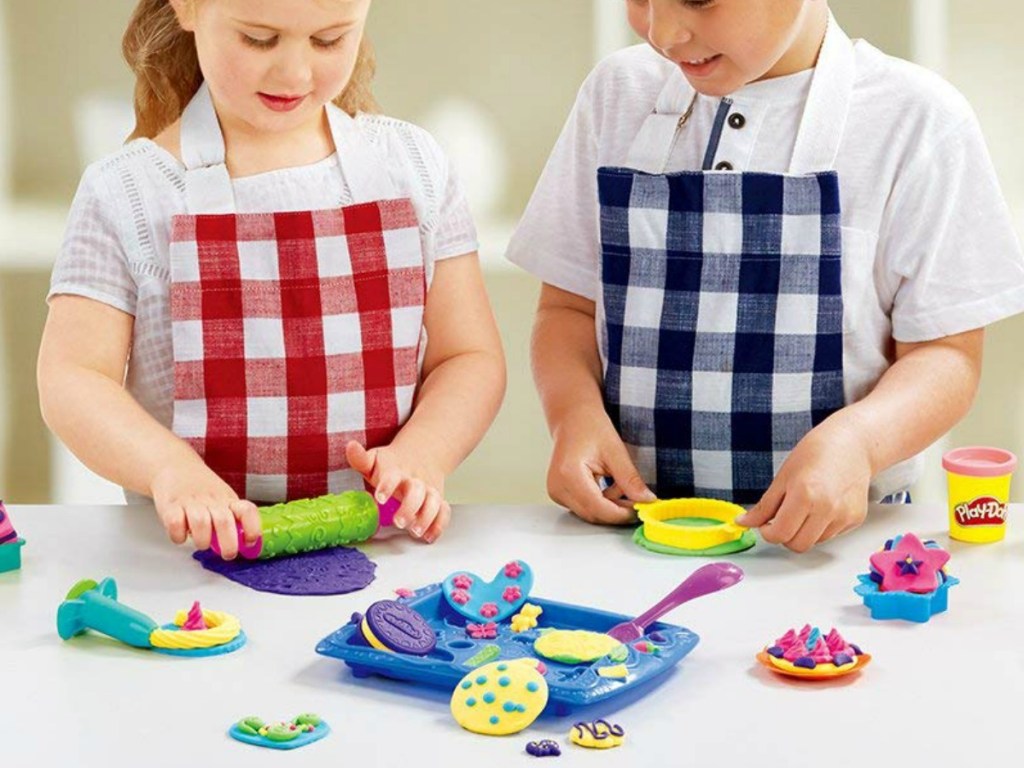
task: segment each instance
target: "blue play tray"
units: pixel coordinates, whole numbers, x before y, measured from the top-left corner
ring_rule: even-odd
[[[438,584],[422,588],[404,602],[423,616],[435,631],[438,646],[429,655],[421,657],[376,650],[366,643],[357,625],[351,622],[321,640],[316,647],[317,653],[344,660],[358,678],[374,674],[449,691],[453,690],[465,674],[476,666],[466,663],[488,645],[497,646],[503,661],[525,657],[536,658],[532,645],[542,629],[579,629],[603,632],[631,617],[529,596],[528,602],[543,608],[538,628],[513,634],[508,620],[499,624],[497,639],[473,640],[465,631],[467,619],[451,609],[444,597]],[[698,644],[698,636],[685,628],[662,623],[653,623],[642,640],[657,646],[659,654],[641,652],[633,646],[641,640],[626,644],[627,654],[625,661],[613,661],[606,657],[588,664],[569,665],[541,658],[548,670],[545,676],[549,687],[547,711],[561,716],[577,708],[598,703],[645,686],[670,670]],[[624,663],[629,674],[625,680],[598,675],[598,668]]]

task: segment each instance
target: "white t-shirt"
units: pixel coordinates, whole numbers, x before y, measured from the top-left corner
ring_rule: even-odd
[[[951,85],[925,69],[884,54],[863,41],[855,41],[856,77],[851,105],[835,168],[839,175],[843,226],[844,370],[847,403],[866,396],[893,361],[893,339],[908,342],[931,340],[984,326],[1024,310],[1024,259],[979,126],[970,105]],[[634,139],[676,66],[645,44],[618,51],[601,62],[587,78],[509,246],[507,258],[551,285],[595,301],[600,289],[600,250],[597,169],[603,166],[625,166]],[[735,170],[787,173],[813,73],[809,71],[748,85],[733,94],[730,115],[743,114],[742,126],[725,125],[713,163],[729,162]],[[700,95],[664,171],[700,170],[720,99]],[[874,480],[873,498],[909,487],[919,473],[912,460],[892,468]]]
[[[174,384],[169,289],[169,247],[172,217],[186,213],[184,167],[176,158],[146,138],[127,143],[121,150],[87,167],[70,211],[64,243],[53,270],[49,295],[71,294],[92,298],[135,316],[126,387],[139,403],[164,426],[171,427]],[[435,261],[477,251],[476,234],[464,192],[441,148],[427,132],[408,123],[387,117],[360,115],[355,122],[372,145],[376,147],[397,189],[412,199],[418,218],[429,283]],[[312,210],[339,207],[353,202],[338,164],[337,154],[310,165],[279,170],[232,180],[238,213]]]

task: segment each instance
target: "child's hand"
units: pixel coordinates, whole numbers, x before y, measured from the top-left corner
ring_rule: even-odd
[[[555,442],[547,479],[547,491],[553,501],[569,509],[582,519],[592,523],[625,524],[635,520],[633,503],[654,501],[656,497],[647,487],[629,456],[624,444],[604,410],[580,409],[566,416],[554,430]],[[612,477],[614,483],[602,492],[596,478]]]
[[[236,493],[218,476],[204,464],[197,461],[186,466],[176,465],[168,467],[155,476],[151,485],[151,493],[158,515],[170,538],[176,544],[183,544],[189,536],[198,550],[209,549],[213,530],[217,535],[222,558],[232,560],[238,553],[237,521],[242,522],[246,543],[252,544],[261,533],[261,524],[257,507],[251,502],[239,499]]]
[[[764,541],[783,545],[796,552],[804,552],[816,545],[861,525],[866,517],[870,481],[873,474],[869,452],[865,443],[855,429],[833,417],[812,430],[798,443],[761,499],[750,511],[735,520],[741,525],[759,528]]]
[[[440,536],[450,521],[451,507],[443,498],[444,477],[442,473],[420,461],[403,455],[391,445],[367,450],[359,442],[351,441],[346,447],[346,454],[351,467],[364,476],[375,489],[375,496],[379,504],[394,496],[402,501],[393,522],[396,527],[407,530],[414,537],[431,544]]]

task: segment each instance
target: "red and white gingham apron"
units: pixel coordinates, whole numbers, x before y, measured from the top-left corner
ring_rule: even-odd
[[[175,390],[172,427],[241,497],[260,502],[275,502],[364,487],[362,478],[348,467],[344,446],[353,439],[371,448],[389,443],[410,414],[419,375],[426,274],[416,213],[410,199],[400,198],[375,149],[360,134],[350,116],[329,105],[328,116],[341,171],[356,203],[338,209],[238,214],[225,161],[225,145],[208,88],[203,85],[181,118],[181,151],[186,170],[187,213],[173,218],[170,254]]]

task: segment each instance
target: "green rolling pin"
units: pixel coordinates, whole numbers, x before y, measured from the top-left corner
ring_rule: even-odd
[[[239,555],[247,559],[268,559],[366,541],[382,526],[390,525],[400,503],[393,498],[379,506],[370,493],[363,491],[346,491],[339,494],[330,494],[315,498],[298,500],[259,508],[261,523],[261,536],[250,545],[245,544],[242,526],[238,524]],[[214,532],[210,547],[217,555],[221,554],[217,536]]]

